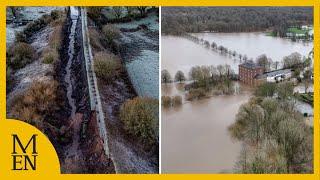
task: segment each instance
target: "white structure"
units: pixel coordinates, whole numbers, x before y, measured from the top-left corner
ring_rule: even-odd
[[[267,82],[278,82],[290,79],[292,76],[292,70],[290,69],[284,69],[280,70],[277,70],[265,73],[258,78],[261,78],[266,79]]]

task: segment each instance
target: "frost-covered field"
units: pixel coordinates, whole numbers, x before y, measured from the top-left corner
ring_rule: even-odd
[[[43,15],[52,13],[50,12],[57,9],[59,10],[63,10],[63,7],[25,7],[21,9],[20,8],[20,13],[19,11],[20,17],[18,18],[31,21],[39,18]],[[7,47],[11,45],[14,42],[16,33],[21,31],[27,26],[23,25],[23,26],[16,24],[7,24],[6,27],[6,43]],[[7,19],[13,19],[12,13],[7,9],[6,13]]]
[[[147,26],[149,30],[154,31],[159,31],[158,17],[155,15],[151,15],[153,16],[148,16],[147,18],[143,18],[139,20],[126,23],[124,23],[116,24],[116,25],[118,28],[133,29],[137,28],[138,26],[143,24]]]
[[[159,33],[158,34],[159,27],[158,22],[158,18],[155,13],[145,18],[127,23],[120,23],[115,25],[120,29],[137,29],[138,26],[142,24],[148,26],[147,30],[127,31],[122,32],[121,35],[122,35],[121,42],[124,46],[126,50],[124,53],[124,59],[129,76],[134,87],[139,96],[158,98],[159,94]]]
[[[158,60],[159,54],[153,51],[147,50],[143,50],[140,54],[140,55],[135,58],[136,59],[126,64],[127,70],[133,84],[139,96],[145,96],[149,97],[158,98],[159,89],[158,82],[159,78],[158,76],[159,64]]]
[[[8,48],[13,43],[15,39],[15,33],[19,32],[23,30],[25,26],[15,26],[11,24],[9,25],[7,25],[6,28],[6,44]]]

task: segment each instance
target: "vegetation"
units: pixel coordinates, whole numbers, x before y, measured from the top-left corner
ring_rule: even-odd
[[[18,42],[20,43],[16,43],[9,49],[8,54],[8,56],[7,61],[8,59],[7,65],[14,70],[19,69],[24,67],[28,64],[34,61],[36,55],[34,50],[33,47],[28,44],[23,42]]]
[[[301,113],[295,110],[294,106],[294,102],[290,101],[293,91],[292,84],[288,83],[281,83],[275,88],[270,83],[260,86],[255,94],[262,95],[258,97],[254,97],[247,103],[241,106],[236,117],[236,122],[228,128],[233,138],[243,142],[244,146],[237,164],[238,170],[242,173],[311,173],[313,168],[312,132],[312,128],[307,126]],[[270,97],[272,93],[278,94],[279,98],[274,98]],[[267,87],[268,90],[265,90],[261,87]]]
[[[313,83],[311,78],[312,74],[311,70],[305,70],[305,72],[303,74],[303,82],[305,90],[305,93],[308,93],[308,89],[312,83]]]
[[[172,102],[174,107],[177,107],[182,105],[182,97],[178,95],[177,95],[172,98]]]
[[[285,82],[278,84],[276,88],[276,93],[279,99],[284,101],[289,99],[293,96],[294,84],[291,82]]]
[[[182,82],[186,80],[184,73],[182,71],[178,71],[175,76],[175,81],[177,81],[181,83]]]
[[[158,142],[158,100],[149,98],[143,98],[137,97],[127,101],[121,106],[120,115],[120,119],[123,121],[125,129],[127,132],[141,138],[142,141],[148,145],[152,145]]]
[[[254,94],[256,95],[254,96],[261,97],[273,97],[276,91],[276,83],[271,83],[268,82],[264,83],[260,85],[256,88]]]
[[[199,99],[203,98],[207,96],[207,92],[202,88],[195,88],[197,89],[193,89],[189,90],[188,94],[186,95],[186,99],[190,101]]]
[[[297,66],[302,64],[303,63],[301,54],[300,54],[296,52],[289,55],[290,56],[285,56],[283,59],[283,68],[290,68],[297,67]]]
[[[167,108],[172,106],[172,98],[169,96],[162,96],[161,99],[162,105]]]
[[[262,31],[269,29],[272,29],[273,34],[276,34],[281,37],[286,35],[287,28],[293,26],[299,26],[303,24],[313,24],[313,10],[309,7],[231,7],[166,7],[162,9],[162,33],[166,34],[181,35],[187,33],[193,33],[206,31],[215,32],[239,32]]]
[[[306,93],[302,94],[296,94],[295,96],[297,99],[307,103],[311,105],[312,106],[314,106],[314,97],[312,93]]]
[[[102,16],[102,11],[103,7],[99,6],[90,6],[92,7],[87,7],[87,13],[88,17],[94,21],[94,22],[99,23],[101,22],[103,17]]]
[[[192,67],[189,73],[190,79],[194,81],[190,87],[191,89],[195,89],[194,91],[190,91],[187,99],[198,99],[198,98],[203,96],[209,92],[213,89],[215,89],[221,91],[221,93],[226,94],[232,94],[234,91],[233,79],[236,79],[234,73],[229,65],[218,65],[217,67],[213,66],[198,66]]]
[[[89,28],[89,32],[90,44],[92,48],[96,51],[102,51],[104,48],[101,42],[102,42],[101,36],[99,32],[93,28]]]
[[[46,117],[51,117],[53,113],[61,108],[61,106],[58,94],[58,83],[53,80],[48,81],[37,81],[33,83],[28,90],[21,94],[15,97],[12,103],[11,112],[13,118],[22,120],[34,125],[39,129],[43,130],[43,123],[47,120]]]
[[[119,57],[113,54],[109,54],[104,52],[100,52],[94,55],[94,70],[97,76],[98,77],[106,81],[110,81],[115,77],[116,77],[120,74],[121,70],[121,65]]]
[[[121,36],[120,37],[120,33],[119,29],[114,26],[110,24],[103,26],[103,29],[102,30],[106,40],[107,40],[108,43],[112,43],[115,40],[120,38]]]
[[[263,68],[265,72],[270,71],[272,62],[271,58],[268,58],[265,54],[261,54],[263,55],[258,56],[256,60],[256,64],[262,67],[263,67]]]
[[[60,59],[59,51],[61,50],[63,36],[62,31],[63,24],[64,24],[66,20],[66,16],[65,14],[61,14],[61,11],[52,11],[51,16],[53,16],[55,20],[52,24],[53,28],[53,32],[52,33],[49,37],[49,47],[47,47],[43,52],[42,50],[42,55],[43,59],[42,62],[46,64],[53,64],[55,65]]]
[[[61,11],[59,11],[55,10],[57,11],[52,11],[50,15],[44,14],[46,15],[44,15],[38,19],[28,24],[26,28],[22,31],[16,34],[16,41],[19,42],[24,42],[28,43],[29,41],[29,39],[34,33],[39,31],[51,23],[57,22],[61,21],[61,17],[63,16],[63,12]]]
[[[60,50],[62,43],[63,36],[62,32],[62,28],[63,24],[56,24],[56,26],[54,26],[54,29],[52,33],[49,38],[49,44],[50,48],[54,49],[58,51]]]
[[[49,48],[51,49],[46,49],[43,53],[43,58],[42,62],[46,64],[52,64],[58,61],[59,59],[59,55],[57,51],[53,49]]]
[[[161,71],[161,82],[164,83],[170,83],[172,80],[170,73],[165,69]]]
[[[173,107],[178,107],[182,105],[182,97],[179,95],[177,95],[172,97],[168,96],[162,96],[161,98],[162,106],[166,108]]]

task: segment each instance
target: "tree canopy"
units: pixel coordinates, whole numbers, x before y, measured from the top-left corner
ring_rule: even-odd
[[[281,36],[285,36],[286,30],[289,26],[299,26],[305,24],[313,24],[313,12],[312,7],[162,7],[162,33],[169,34],[180,35],[187,32],[200,32],[204,31],[219,32],[241,32],[260,31],[268,29],[272,29],[274,34]]]

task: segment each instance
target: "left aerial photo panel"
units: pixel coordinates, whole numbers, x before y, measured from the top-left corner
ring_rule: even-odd
[[[6,8],[6,81],[7,119],[17,119],[32,125],[42,131],[49,139],[54,146],[60,161],[61,173],[100,174],[106,174],[159,173],[159,8],[151,6],[113,7],[15,7]]]

